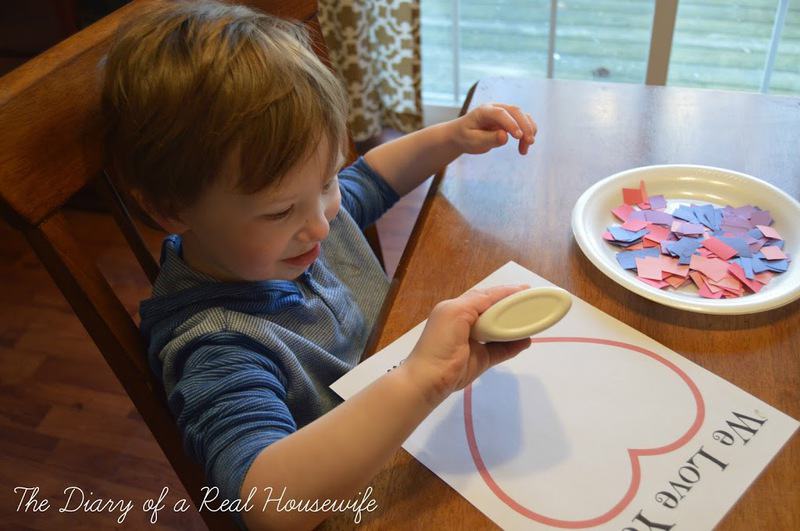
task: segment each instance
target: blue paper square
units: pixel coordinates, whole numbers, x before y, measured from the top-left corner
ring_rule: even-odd
[[[753,264],[752,259],[747,257],[743,257],[737,260],[744,271],[746,278],[752,280],[754,279],[754,275]]]
[[[672,212],[673,216],[688,222],[693,223],[697,223],[699,222],[692,207],[684,206],[682,205]]]
[[[753,272],[757,274],[769,269],[767,265],[765,260],[762,260],[763,256],[760,252],[751,258]]]
[[[627,230],[619,226],[612,226],[607,228],[614,239],[620,242],[631,243],[642,238],[645,235],[649,233],[649,229],[645,229],[635,232]]]
[[[744,240],[739,238],[730,237],[718,236],[718,239],[722,241],[737,251],[738,256],[743,257],[752,257],[752,253],[750,248]]]

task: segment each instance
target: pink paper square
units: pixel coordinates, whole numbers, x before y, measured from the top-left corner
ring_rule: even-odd
[[[647,279],[658,281],[662,280],[661,260],[657,257],[637,257],[635,260],[637,267],[637,272],[638,276]]]
[[[649,233],[644,236],[645,239],[659,243],[668,237],[670,232],[668,228],[658,225],[652,224],[648,224],[647,227],[650,231]]]
[[[673,288],[677,289],[683,286],[690,281],[689,277],[683,277],[675,275],[671,275],[663,280],[668,283]]]
[[[727,273],[729,263],[717,258],[708,258],[696,255],[692,255],[690,263],[690,269],[699,271],[714,281],[720,281]]]
[[[737,255],[737,250],[715,237],[711,237],[704,240],[701,245],[713,252],[719,259],[728,260]]]
[[[768,260],[781,260],[786,259],[786,256],[780,248],[775,246],[765,246],[760,249],[760,251],[764,256]]]
[[[629,219],[623,223],[622,228],[630,231],[637,232],[648,226],[646,221]]]
[[[764,285],[768,284],[770,280],[774,277],[776,273],[771,271],[764,271],[754,275],[755,279],[760,283]]]
[[[716,284],[711,280],[707,279],[705,286],[709,291],[715,294],[716,294],[723,291],[723,289]]]
[[[670,285],[669,284],[669,283],[665,281],[661,280],[662,281],[657,281],[645,278],[639,277],[637,277],[639,280],[650,285],[659,289],[662,289]]]
[[[714,285],[724,289],[735,291],[740,290],[741,286],[740,282],[730,275],[727,275],[719,281],[709,280],[708,284]]]
[[[703,285],[698,291],[699,295],[705,298],[717,299],[721,298],[723,294],[723,290],[719,289],[719,291],[715,292],[711,291],[707,285]]]
[[[679,260],[677,258],[661,255],[660,258],[662,271],[666,272],[672,275],[676,275],[684,278],[688,276],[689,272],[689,265],[683,265],[679,264]]]
[[[705,278],[700,272],[696,271],[690,271],[689,276],[694,283],[699,290],[705,286]]]
[[[742,283],[755,293],[761,290],[763,284],[759,282],[752,280],[746,278],[746,275],[742,267],[737,264],[733,263],[728,265],[730,273]]]
[[[634,210],[629,204],[624,204],[612,210],[612,213],[619,219],[625,223],[630,215]]]
[[[777,231],[773,228],[769,226],[763,225],[757,225],[756,227],[760,230],[763,235],[768,238],[781,240],[783,239]]]
[[[640,189],[622,188],[623,196],[623,200],[625,204],[631,205],[635,205],[644,201],[643,197]]]

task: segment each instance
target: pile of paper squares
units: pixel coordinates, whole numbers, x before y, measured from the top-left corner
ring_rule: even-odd
[[[680,205],[668,214],[666,199],[661,195],[647,196],[644,180],[638,188],[622,188],[623,204],[611,211],[622,223],[609,226],[603,236],[606,242],[626,249],[616,254],[616,258],[623,269],[634,270],[639,280],[658,288],[678,288],[691,283],[697,288],[699,295],[709,298],[729,298],[757,292],[775,275],[787,271],[791,257],[784,250],[783,238],[772,226],[773,220],[769,212],[753,205],[719,208],[712,205]]]

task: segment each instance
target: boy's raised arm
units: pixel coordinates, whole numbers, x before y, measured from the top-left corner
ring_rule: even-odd
[[[376,147],[367,152],[363,158],[389,183],[399,196],[404,196],[436,172],[463,153],[455,138],[456,120],[427,127]]]
[[[371,149],[364,157],[368,164],[384,178],[400,196],[405,195],[430,176],[444,167],[463,153],[480,154],[505,144],[509,134],[519,140],[519,154],[526,154],[530,145],[535,141],[537,127],[531,116],[515,106],[502,104],[485,104],[454,120],[434,125],[404,136]]]

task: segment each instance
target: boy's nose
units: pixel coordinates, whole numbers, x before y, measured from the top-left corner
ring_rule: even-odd
[[[306,220],[302,233],[307,241],[311,242],[322,241],[327,237],[330,229],[328,221],[326,218],[324,211],[317,211],[314,216]]]

